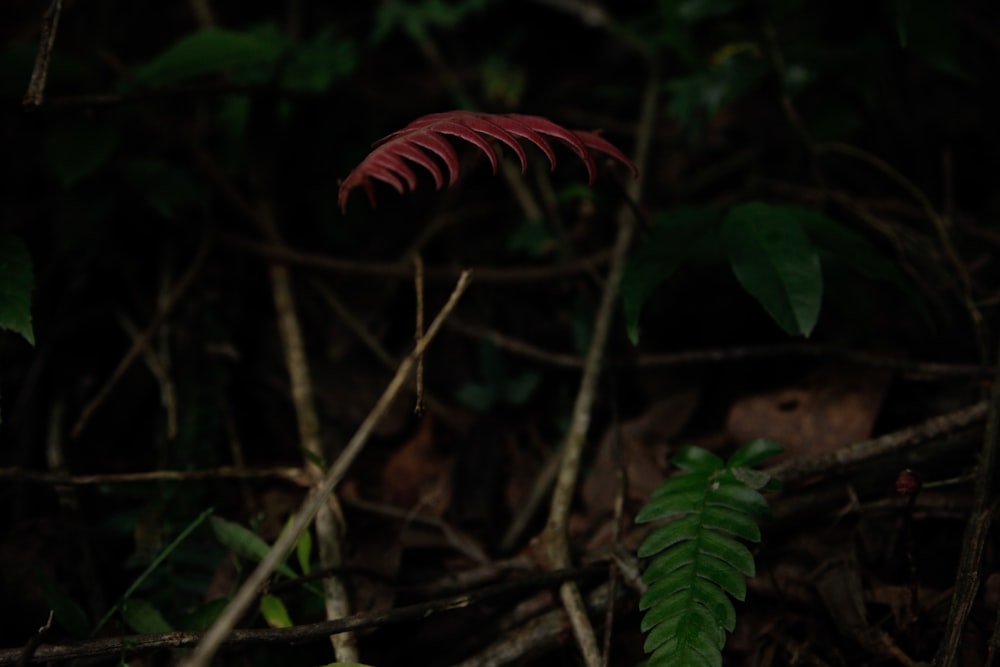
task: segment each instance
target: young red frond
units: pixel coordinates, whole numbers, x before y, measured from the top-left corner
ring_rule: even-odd
[[[450,187],[458,180],[460,162],[456,149],[441,135],[450,135],[471,143],[483,152],[496,173],[499,158],[491,140],[496,140],[514,152],[520,162],[523,173],[527,168],[527,156],[518,139],[527,141],[539,148],[549,160],[552,170],[557,166],[556,154],[546,137],[554,138],[567,146],[585,163],[590,184],[595,180],[596,170],[592,151],[602,153],[627,166],[634,176],[638,173],[635,166],[620,150],[594,132],[569,130],[543,117],[517,114],[498,115],[467,111],[450,111],[423,116],[375,143],[371,152],[339,185],[338,204],[343,212],[351,190],[359,186],[365,189],[373,206],[375,205],[373,179],[385,182],[402,194],[417,187],[418,179],[410,164],[420,166],[431,174],[437,188],[443,187],[446,177]]]

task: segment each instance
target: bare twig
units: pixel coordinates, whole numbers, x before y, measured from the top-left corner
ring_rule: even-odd
[[[515,662],[523,657],[560,641],[569,628],[565,612],[559,609],[554,609],[523,623],[504,631],[502,637],[475,655],[460,663],[455,667],[501,667]],[[586,605],[588,609],[595,612],[613,602],[610,598],[607,584],[601,584],[588,594]]]
[[[340,319],[385,368],[391,371],[395,369],[397,363],[395,359],[366,327],[364,323],[352,312],[330,288],[319,281],[314,279],[312,286]],[[425,389],[423,396],[423,403],[432,410],[436,418],[441,419],[444,424],[456,430],[462,430],[463,420],[455,411],[434,395]]]
[[[562,445],[562,462],[556,482],[544,535],[544,542],[551,567],[566,567],[570,560],[567,533],[570,505],[574,495],[592,408],[596,395],[604,351],[617,299],[619,285],[636,224],[636,215],[632,206],[623,206],[619,216],[619,229],[612,255],[612,262],[595,319],[591,342],[586,355],[586,362],[572,413],[571,423]],[[560,587],[560,595],[572,625],[575,637],[588,667],[600,667],[602,661],[593,629],[590,624],[579,589],[571,581]],[[645,94],[636,144],[636,161],[641,173],[647,158],[657,106],[658,84],[655,66]],[[636,202],[639,198],[641,186],[638,180],[630,183],[629,196]]]
[[[469,284],[470,274],[466,272],[461,275],[452,295],[433,321],[421,342],[402,363],[380,398],[351,440],[327,471],[320,486],[314,487],[295,516],[291,525],[276,541],[267,555],[247,578],[225,610],[205,634],[195,650],[183,664],[187,667],[205,667],[255,598],[261,587],[274,570],[288,555],[299,536],[306,528],[364,447],[373,429],[381,419],[409,376],[417,358],[434,338]]]
[[[55,38],[62,9],[62,0],[52,0],[48,8],[43,15],[40,32],[39,47],[27,91],[23,99],[23,106],[30,108],[37,108],[43,104],[46,81]]]
[[[176,389],[167,369],[165,363],[161,363],[160,357],[154,353],[150,346],[144,346],[142,350],[143,361],[155,378],[160,388],[160,399],[166,414],[166,437],[171,440],[176,437],[178,428],[177,399]],[[134,343],[141,335],[134,323],[124,311],[118,310],[116,314],[118,321],[127,334],[131,337]]]
[[[346,618],[285,628],[240,629],[232,632],[223,642],[226,647],[247,646],[280,643],[292,644],[321,638],[331,634],[382,626],[425,618],[437,613],[466,608],[485,600],[506,596],[519,591],[531,590],[554,585],[566,580],[590,575],[598,571],[594,566],[568,570],[532,573],[514,580],[489,586],[459,595],[384,611],[356,614]],[[30,659],[35,663],[63,661],[76,659],[123,655],[164,648],[190,648],[200,644],[207,633],[187,632],[172,632],[107,638],[71,642],[55,645],[40,645]],[[0,665],[16,665],[24,653],[24,648],[0,649]]]
[[[15,467],[0,468],[0,480],[26,482],[42,484],[83,486],[113,484],[130,484],[138,482],[191,482],[218,479],[281,479],[306,487],[309,481],[304,477],[301,467],[281,467],[250,469],[234,467],[226,467],[203,470],[160,470],[144,472],[72,475],[56,472],[41,472]]]
[[[83,408],[71,432],[74,439],[80,435],[91,417],[105,400],[134,361],[146,350],[159,326],[191,285],[204,263],[212,243],[212,234],[206,232],[196,256],[186,271],[165,297],[144,331],[135,339],[127,352],[106,382]]]
[[[935,661],[936,667],[953,667],[959,663],[961,645],[966,623],[977,594],[982,576],[982,558],[997,505],[997,492],[993,487],[996,467],[1000,454],[1000,374],[994,379],[992,397],[988,404],[989,410],[974,488],[973,505],[965,531],[950,610]]]
[[[419,255],[415,255],[413,259],[414,269],[414,281],[416,306],[415,329],[415,343],[419,345],[424,329],[424,271],[423,263]],[[424,357],[422,354],[418,359],[415,374],[415,400],[414,413],[421,416],[424,411]]]
[[[812,457],[790,459],[769,468],[767,472],[781,482],[788,484],[819,474],[840,471],[852,465],[881,456],[957,431],[986,417],[990,404],[984,401],[962,409],[934,417],[914,426]]]
[[[25,667],[33,661],[34,655],[37,649],[41,644],[46,634],[51,630],[54,618],[54,611],[50,610],[46,621],[28,641],[22,649],[17,663],[19,667]]]
[[[270,260],[280,261],[305,268],[332,272],[374,276],[407,280],[412,278],[412,266],[409,261],[373,262],[331,257],[257,242],[235,235],[219,236],[224,242]],[[527,266],[502,268],[492,267],[472,267],[476,275],[477,284],[527,284],[550,281],[555,279],[587,273],[607,263],[610,258],[610,251],[602,250],[587,256],[552,266]],[[429,281],[454,281],[463,269],[456,267],[425,267],[424,276]]]
[[[303,339],[293,297],[290,278],[287,266],[277,264],[270,266],[272,292],[278,319],[279,330],[290,380],[292,399],[298,425],[301,445],[312,459],[305,462],[306,472],[316,486],[322,482],[322,471],[316,462],[325,460],[319,433],[319,422],[316,412]],[[332,494],[316,514],[315,525],[320,567],[333,568],[341,565],[340,529],[335,506],[335,498]],[[325,606],[328,621],[350,615],[349,598],[341,579],[331,576],[323,580]],[[336,659],[343,662],[358,662],[356,641],[350,633],[330,635]],[[269,211],[261,214],[269,218]]]

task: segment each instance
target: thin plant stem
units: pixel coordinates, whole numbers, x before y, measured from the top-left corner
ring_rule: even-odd
[[[271,549],[237,591],[230,603],[206,633],[188,658],[181,663],[182,667],[207,667],[220,646],[255,599],[261,589],[275,569],[290,553],[300,535],[308,526],[364,447],[376,425],[382,418],[408,378],[417,359],[432,341],[468,286],[471,273],[463,272],[447,302],[432,322],[425,335],[412,352],[400,364],[394,376],[378,401],[339,456],[325,473],[322,484],[313,488],[294,517],[290,527],[276,540]]]

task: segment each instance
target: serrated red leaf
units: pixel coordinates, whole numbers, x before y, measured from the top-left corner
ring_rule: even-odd
[[[633,175],[637,175],[637,168],[619,149],[595,132],[567,129],[541,116],[514,114],[491,114],[468,111],[450,111],[423,116],[375,143],[371,152],[340,184],[337,203],[343,212],[351,190],[359,186],[365,189],[371,202],[375,206],[373,179],[387,183],[401,194],[416,189],[419,180],[411,164],[421,166],[430,173],[438,189],[444,187],[446,176],[449,186],[456,182],[459,174],[459,158],[454,146],[441,135],[450,135],[471,143],[486,155],[495,173],[498,167],[498,154],[489,139],[496,140],[514,152],[520,162],[523,173],[527,168],[527,157],[519,138],[537,146],[546,156],[553,170],[557,164],[556,154],[546,137],[553,138],[565,145],[583,161],[591,184],[595,181],[596,169],[592,152],[603,153],[628,167]]]

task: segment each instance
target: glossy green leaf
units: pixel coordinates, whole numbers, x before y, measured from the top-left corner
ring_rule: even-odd
[[[758,438],[738,448],[729,458],[726,465],[731,468],[749,468],[757,465],[781,453],[783,449],[780,444],[770,439]]]
[[[296,92],[321,93],[329,89],[332,83],[350,74],[357,68],[358,60],[356,52],[352,43],[337,36],[330,28],[322,31],[304,44],[296,46],[291,45],[291,51],[287,63],[282,63],[282,88]]]
[[[646,667],[678,667],[682,665],[686,667],[722,667],[723,663],[721,652],[712,650],[710,646],[702,642],[698,644],[683,643],[675,638],[667,642],[653,653],[646,662]]]
[[[767,502],[755,488],[771,479],[768,475],[749,467],[734,468],[703,448],[689,447],[680,451],[673,461],[683,470],[660,485],[640,512],[637,521],[670,519],[649,534],[638,549],[639,557],[653,557],[642,577],[648,588],[640,598],[639,607],[644,614],[640,630],[648,633],[644,650],[651,655],[647,664],[668,667],[679,665],[721,664],[721,652],[727,632],[735,629],[736,615],[730,597],[741,600],[746,596],[746,577],[755,575],[756,565],[752,553],[738,538],[755,542],[761,538],[757,521],[768,512]],[[743,447],[731,456],[732,462],[759,464],[780,450],[773,442],[760,440]]]
[[[636,517],[636,523],[642,523],[655,519],[670,518],[679,515],[692,513],[698,510],[700,502],[705,496],[705,488],[685,492],[678,492],[666,494],[654,499],[652,498],[640,511]]]
[[[486,8],[493,0],[413,0],[406,2],[393,2],[380,5],[376,17],[376,25],[373,37],[374,42],[380,41],[397,29],[401,29],[414,40],[421,41],[429,38],[428,30],[433,28],[450,29],[456,28],[469,16]]]
[[[296,542],[296,555],[299,566],[304,575],[311,573],[311,555],[313,542],[311,531],[307,529],[302,532]],[[284,529],[289,529],[290,522]],[[292,521],[292,517],[290,517],[288,522]]]
[[[710,530],[701,530],[698,540],[699,552],[708,554],[734,568],[748,577],[753,577],[755,573],[755,566],[753,556],[747,547],[729,536]]]
[[[642,577],[643,582],[650,584],[669,575],[680,567],[694,563],[699,554],[699,545],[695,540],[691,539],[676,544],[654,560],[646,569]]]
[[[670,460],[674,465],[687,472],[695,471],[696,472],[714,471],[722,469],[724,465],[724,461],[719,457],[713,453],[698,447],[684,447]]]
[[[699,470],[682,474],[678,474],[668,479],[655,489],[651,495],[650,500],[655,500],[663,496],[678,493],[686,493],[697,490],[703,493],[707,490],[707,486],[714,470]]]
[[[288,628],[294,626],[287,609],[281,599],[273,595],[265,594],[260,599],[259,607],[262,615],[269,626],[276,628]]]
[[[753,516],[744,512],[720,505],[706,505],[701,514],[704,527],[726,532],[741,539],[753,542],[759,542],[761,538],[760,528]]]
[[[702,605],[690,605],[686,608],[677,610],[674,614],[653,628],[647,636],[644,646],[645,652],[651,652],[673,639],[679,640],[682,644],[698,648],[699,652],[721,651],[725,641],[725,631]]]
[[[724,477],[715,481],[710,487],[706,500],[707,505],[720,505],[732,508],[760,518],[767,516],[769,509],[767,502],[760,493],[748,487],[734,478],[728,479]]]
[[[270,550],[270,546],[259,536],[240,524],[213,515],[210,520],[211,527],[219,542],[240,556],[256,562],[262,561]],[[276,570],[282,574],[291,578],[295,578],[295,572],[285,564],[280,564]]]
[[[250,69],[271,66],[276,62],[282,52],[281,47],[273,40],[259,35],[216,28],[207,28],[183,38],[150,62],[133,70],[137,81],[152,86],[164,86],[195,78],[224,73],[244,72]]]
[[[31,258],[24,243],[19,237],[7,234],[0,234],[0,328],[10,330],[23,336],[30,344],[35,345],[31,311],[31,304],[34,282]]]
[[[897,261],[879,251],[865,236],[834,220],[816,211],[801,208],[800,223],[820,252],[825,272],[833,265],[843,267],[844,271],[875,281],[892,286],[902,294],[928,325],[932,325],[932,319],[921,296],[911,280],[901,270]]]
[[[736,611],[729,597],[715,584],[699,577],[691,577],[690,586],[681,588],[667,595],[658,597],[655,605],[649,605],[648,610],[644,616],[640,629],[644,633],[674,613],[679,606],[696,604],[706,607],[720,625],[731,632],[735,628],[736,618]]]
[[[790,334],[809,335],[817,322],[822,298],[822,276],[818,251],[802,226],[802,210],[795,207],[773,206],[757,202],[753,202],[732,208],[723,224],[722,231],[732,269],[738,281],[764,308],[776,323]]]
[[[228,604],[229,600],[225,598],[221,598],[201,604],[186,616],[182,620],[179,625],[180,629],[199,632],[204,631],[213,624]]]
[[[770,483],[772,479],[770,475],[764,472],[750,468],[732,468],[731,473],[733,477],[751,489],[758,490],[765,488]]]
[[[121,604],[121,613],[123,621],[136,632],[144,634],[170,632],[174,631],[173,627],[168,623],[159,610],[152,604],[145,600],[138,598],[128,598]]]
[[[707,246],[713,245],[720,215],[717,209],[704,207],[683,207],[668,211],[657,217],[651,234],[640,243],[627,264],[619,289],[622,298],[628,336],[633,344],[637,344],[640,332],[639,319],[643,307],[655,289],[674,273],[681,264],[699,254]]]
[[[642,558],[656,554],[674,545],[697,537],[701,519],[699,515],[695,514],[676,519],[655,529],[647,536],[638,549],[638,556]]]
[[[63,590],[55,585],[51,579],[40,570],[35,569],[35,576],[42,588],[46,606],[52,610],[55,621],[73,635],[79,638],[87,637],[92,629],[86,613],[80,605]]]

